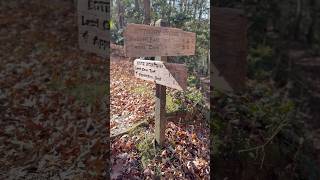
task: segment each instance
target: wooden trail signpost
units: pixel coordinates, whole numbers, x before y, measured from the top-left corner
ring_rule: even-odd
[[[155,110],[155,141],[161,146],[163,146],[165,137],[166,116],[166,112],[165,108],[166,104],[166,87],[168,87],[180,90],[185,90],[187,85],[187,71],[186,66],[181,64],[167,63],[167,56],[171,56],[194,55],[195,51],[195,45],[196,37],[195,33],[190,32],[186,32],[180,29],[164,27],[166,25],[164,21],[158,20],[155,27],[151,26],[135,24],[128,24],[125,30],[124,35],[125,52],[127,57],[137,57],[156,56],[156,61],[150,60],[136,59],[134,62],[134,67],[135,77],[145,80],[156,82],[156,90],[155,97],[156,95]]]
[[[110,42],[109,34],[110,26],[110,0],[78,0],[77,2],[78,28],[79,48],[86,51],[94,53],[100,56],[105,58],[109,56]]]

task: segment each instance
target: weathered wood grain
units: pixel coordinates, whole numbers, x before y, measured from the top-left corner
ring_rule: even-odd
[[[145,25],[135,24],[128,24],[125,30],[124,35],[125,52],[127,57],[136,57],[159,56],[174,56],[195,55],[195,48],[196,34],[191,32],[182,31],[181,29],[164,27],[158,27]]]
[[[166,119],[166,86],[160,85],[161,84],[156,84],[155,103],[155,145],[159,144],[161,148],[162,147],[164,146],[165,139]],[[155,26],[159,27],[163,26],[167,26],[167,22],[161,19],[160,19],[156,21]],[[167,62],[167,56],[156,56],[156,60],[157,60],[161,62]]]

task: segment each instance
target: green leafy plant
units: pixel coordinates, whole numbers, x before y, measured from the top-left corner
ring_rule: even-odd
[[[137,144],[137,148],[139,152],[141,157],[141,161],[144,167],[154,158],[157,152],[155,148],[154,149],[153,141],[154,137],[149,135],[147,135]]]
[[[170,94],[166,96],[166,110],[168,113],[175,112],[179,110],[180,107],[181,109],[181,102],[180,102],[176,99],[174,99]]]
[[[273,49],[269,46],[264,46],[260,45],[256,48],[251,48],[249,52],[248,59],[249,64],[248,69],[248,77],[252,79],[263,80],[270,78],[271,73],[275,65],[273,53]]]

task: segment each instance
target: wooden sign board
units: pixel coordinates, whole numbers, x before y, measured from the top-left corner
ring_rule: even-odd
[[[125,52],[127,57],[138,57],[161,56],[174,56],[193,55],[195,54],[195,50],[196,34],[191,32],[186,32],[180,29],[174,28],[163,27],[159,27],[137,24],[128,24],[125,30],[124,35]]]
[[[79,36],[78,34],[79,42],[79,48],[86,51],[91,52],[103,57],[109,57],[110,41],[109,35],[110,25],[110,0],[78,0],[78,24],[79,32],[78,30]]]
[[[237,91],[242,90],[245,86],[247,70],[247,23],[248,25],[247,18],[242,14],[244,13],[240,10],[228,8],[213,8],[213,12],[212,27],[211,35],[213,44],[212,45],[213,56],[212,62],[210,66],[211,76],[211,82],[210,82],[213,87],[223,91]]]
[[[175,89],[181,90],[185,90],[187,86],[187,69],[185,65],[181,64],[167,63],[160,61],[159,61],[136,59],[134,62],[134,69],[135,77],[145,80],[152,81],[158,84],[169,87]]]

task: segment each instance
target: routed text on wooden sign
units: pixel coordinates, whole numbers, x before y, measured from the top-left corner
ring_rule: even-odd
[[[175,89],[181,90],[185,90],[187,85],[187,70],[186,66],[182,64],[166,63],[159,61],[148,60],[136,59],[134,62],[134,69],[135,77],[145,80],[152,81],[158,84],[159,84]]]
[[[174,56],[193,55],[195,54],[195,50],[196,34],[191,32],[187,32],[177,28],[159,27],[145,25],[135,24],[128,24],[125,30],[124,35],[125,52],[127,57],[137,57],[160,56]]]
[[[110,0],[78,0],[78,19],[79,37],[78,35],[79,41],[79,48],[89,52],[91,52],[103,57],[108,57],[109,53],[109,49],[110,45],[109,46],[110,38],[109,40],[110,20],[109,22],[110,16]]]

